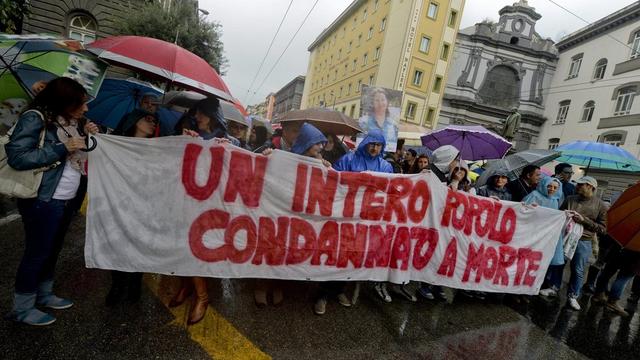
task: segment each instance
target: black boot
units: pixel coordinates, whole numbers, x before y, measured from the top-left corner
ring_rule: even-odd
[[[126,290],[126,279],[127,273],[122,272],[113,270],[115,271],[111,271],[112,280],[112,284],[109,292],[106,297],[105,302],[106,306],[111,307],[115,306],[120,303],[124,299]]]
[[[139,301],[141,294],[142,276],[144,275],[141,273],[128,273],[128,286],[127,301],[131,303],[136,303]]]

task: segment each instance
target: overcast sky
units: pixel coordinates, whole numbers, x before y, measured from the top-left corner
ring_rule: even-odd
[[[265,77],[272,68],[316,0],[294,0],[271,50],[249,93],[249,88],[277,28],[291,0],[199,0],[200,8],[209,11],[208,19],[218,21],[222,26],[225,55],[229,62],[224,79],[234,95],[245,105],[253,104],[263,101],[267,94],[278,90],[296,76],[306,74],[308,61],[308,45],[353,1],[349,0],[319,0],[298,34],[266,80]],[[534,7],[542,15],[542,19],[538,21],[536,31],[544,37],[549,37],[555,40],[586,25],[583,21],[561,9],[548,0],[529,0],[529,4]],[[593,22],[633,2],[633,0],[553,0],[585,19]],[[466,0],[461,27],[470,26],[487,18],[498,20],[498,10],[506,5],[511,4],[517,0]]]

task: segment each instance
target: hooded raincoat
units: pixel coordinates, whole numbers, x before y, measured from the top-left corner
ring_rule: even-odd
[[[326,143],[327,139],[317,128],[312,125],[308,123],[304,123],[301,128],[298,136],[295,142],[292,147],[292,152],[303,156],[305,152],[314,145],[320,143]]]
[[[493,196],[505,201],[511,201],[512,199],[511,194],[508,189],[506,185],[501,188],[495,188],[495,181],[496,177],[503,176],[508,177],[508,174],[505,172],[498,171],[488,179],[486,184],[477,189],[477,195],[487,197]]]
[[[389,173],[393,173],[393,167],[388,161],[384,160],[382,152],[373,158],[367,151],[367,145],[371,143],[381,143],[383,146],[383,150],[386,145],[387,144],[381,130],[373,129],[368,134],[359,145],[355,152],[347,154],[338,160],[333,166],[334,169],[338,171],[349,171],[354,172],[369,171]]]
[[[537,204],[537,205],[558,210],[560,206],[560,200],[562,196],[562,184],[557,178],[545,177],[540,182],[535,190],[526,196],[522,201],[526,204]],[[564,255],[562,237],[562,235],[558,240],[554,254],[552,259],[550,265],[564,265]],[[551,196],[548,195],[547,186],[555,181],[558,185],[558,190]]]

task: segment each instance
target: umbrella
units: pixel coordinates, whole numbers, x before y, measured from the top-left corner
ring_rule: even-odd
[[[221,101],[220,103],[223,115],[224,118],[228,121],[233,121],[249,127],[251,126],[250,122],[244,117],[236,106],[232,103],[225,101]]]
[[[87,49],[103,59],[121,66],[144,72],[150,75],[167,80],[169,84],[174,83],[204,94],[218,97],[226,100],[233,101],[230,91],[218,73],[205,60],[190,52],[174,44],[153,38],[136,36],[116,36],[98,40],[88,45]]]
[[[640,161],[630,153],[619,147],[603,143],[587,141],[576,141],[559,146],[555,150],[561,152],[561,156],[557,161],[586,167],[585,175],[590,167],[601,169],[618,170],[622,171],[635,172],[640,171]]]
[[[444,145],[452,145],[460,151],[462,159],[469,160],[480,160],[499,159],[503,157],[511,147],[513,145],[505,139],[488,130],[481,126],[465,126],[451,125],[443,129],[435,131],[421,137],[423,145],[432,150],[434,150]]]
[[[532,165],[541,166],[559,157],[559,153],[555,151],[538,149],[530,149],[510,155],[502,159],[489,162],[487,169],[483,172],[476,182],[477,186],[481,186],[485,184],[489,178],[499,171],[507,173],[512,180],[518,177],[521,170],[526,166],[531,164]]]
[[[13,125],[21,112],[40,89],[49,81],[61,76],[70,77],[82,84],[92,98],[96,96],[101,85],[108,65],[100,60],[80,52],[83,48],[80,42],[47,35],[11,35],[1,34],[0,42],[0,125],[9,127]]]
[[[357,121],[338,111],[322,108],[311,108],[313,109],[297,110],[292,110],[276,120],[277,125],[286,122],[292,122],[296,121],[303,122],[307,122],[313,125],[324,133],[327,133],[339,135],[354,135],[362,131]]]
[[[160,130],[160,136],[167,136],[174,135],[176,125],[184,113],[184,111],[176,110],[175,108],[162,106],[157,109],[156,115],[158,116]]]
[[[163,91],[148,83],[131,78],[127,79],[106,79],[95,100],[89,103],[89,110],[85,116],[97,123],[105,126],[109,128],[115,129],[123,117],[139,106],[140,101],[144,95],[162,96]]]
[[[627,190],[620,196],[609,210],[607,214],[607,233],[624,247],[630,250],[636,251],[640,251],[640,183],[638,183]]]
[[[163,103],[168,106],[177,106],[185,109],[189,109],[193,107],[197,102],[206,98],[206,96],[192,91],[169,91],[164,95]]]

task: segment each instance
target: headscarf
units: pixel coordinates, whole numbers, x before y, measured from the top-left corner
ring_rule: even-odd
[[[562,185],[559,179],[547,176],[542,179],[539,183],[536,189],[524,198],[523,200],[526,204],[530,204],[535,203],[541,206],[558,210],[560,205],[560,200],[562,196]],[[556,192],[550,197],[548,194],[547,186],[553,182],[555,182],[558,184],[558,188]]]

